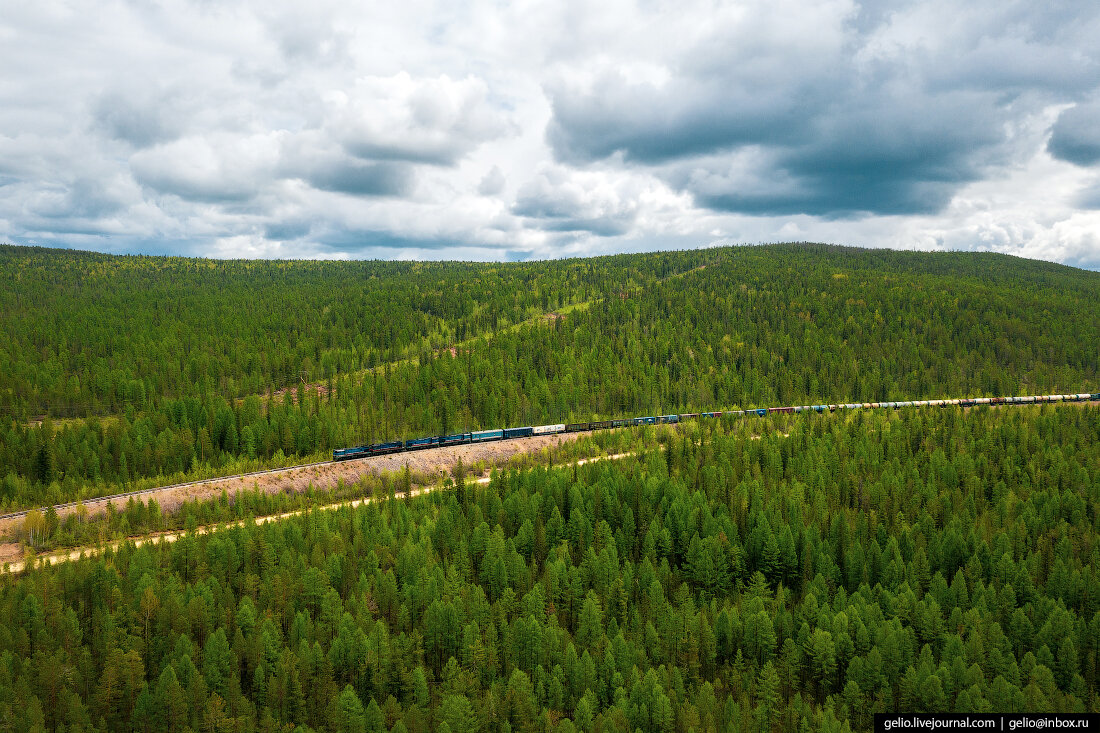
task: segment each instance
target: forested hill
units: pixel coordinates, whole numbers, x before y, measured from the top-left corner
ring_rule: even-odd
[[[918,253],[788,244],[515,264],[247,261],[115,256],[34,248],[0,247],[0,345],[0,504],[14,505],[101,492],[105,486],[144,476],[171,475],[243,459],[310,454],[349,444],[468,428],[764,404],[1097,390],[1100,326],[1100,274],[994,254]],[[300,383],[314,387],[271,397],[273,391]]]
[[[1096,712],[1100,645],[1100,557],[1096,528],[1100,475],[1100,409],[1036,406],[969,413],[941,410],[781,416],[759,440],[747,439],[748,424],[722,420],[688,423],[640,460],[504,473],[488,485],[238,527],[37,570],[0,586],[0,721],[14,731],[294,731],[394,733],[584,733],[868,730],[874,712]]]

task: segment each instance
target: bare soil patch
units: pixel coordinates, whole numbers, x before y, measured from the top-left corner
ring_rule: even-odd
[[[185,501],[216,499],[224,490],[230,497],[243,490],[258,490],[268,494],[304,492],[310,489],[334,489],[339,483],[352,484],[367,476],[401,472],[407,464],[411,473],[436,477],[452,471],[460,461],[471,470],[479,461],[489,467],[503,465],[514,456],[541,452],[576,440],[589,432],[577,432],[427,449],[419,451],[284,469],[255,476],[239,476],[214,479],[145,492],[139,498],[145,501],[154,498],[165,512],[176,511]],[[0,545],[0,564],[9,558],[22,558],[20,543],[3,541]],[[15,530],[23,525],[23,518],[0,520],[0,538],[12,538]],[[86,500],[83,505],[89,517],[105,513],[108,500]],[[59,518],[80,511],[80,507],[66,507],[58,510]],[[126,503],[115,500],[115,506],[120,508]]]
[[[153,532],[112,541],[103,545],[99,545],[71,548],[40,554],[33,558],[33,562],[51,565],[99,555],[107,548],[117,549],[124,543],[131,543],[136,547],[152,543],[171,543],[186,535],[186,530],[171,530],[160,532]],[[262,524],[300,516],[314,510],[330,511],[344,507],[355,507],[375,501],[375,497],[361,497],[313,507],[253,518],[202,526],[193,530],[198,534],[206,534],[217,529],[243,526],[252,521]],[[13,551],[18,545],[10,543],[1,547],[8,551],[0,556],[0,565],[3,573],[21,573],[26,566],[26,558]],[[621,453],[612,455],[580,459],[569,464],[577,466],[604,460],[617,460],[634,455],[634,453]],[[415,497],[443,488],[437,486],[425,486],[411,490],[407,497]],[[488,484],[491,477],[484,476],[468,482],[474,484]]]
[[[7,563],[15,563],[24,559],[23,550],[21,543],[15,542],[5,542],[0,545],[0,566]]]

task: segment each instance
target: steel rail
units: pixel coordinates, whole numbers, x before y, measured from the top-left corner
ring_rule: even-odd
[[[1061,402],[1096,402],[1096,393],[1089,393],[1088,399],[1081,396],[1087,393],[1022,396],[1031,402],[1020,402],[1021,397],[973,398],[958,398],[906,401],[889,401],[870,403],[836,403],[817,405],[792,406],[692,413],[675,416],[679,418],[699,419],[703,416],[752,417],[776,414],[798,414],[802,412],[817,413],[848,409],[904,409],[908,407],[991,407],[1046,404]],[[94,504],[120,500],[127,500],[133,497],[175,489],[231,480],[366,459],[386,454],[371,455],[367,454],[337,461],[330,460],[230,475],[149,488],[52,505],[57,510],[78,506],[82,504]],[[41,507],[27,509],[0,515],[0,520],[23,518],[32,511],[46,512],[50,507]],[[478,443],[456,443],[403,449],[386,453],[392,454]],[[633,421],[639,418],[626,418],[627,424],[618,427],[638,427]],[[540,436],[532,435],[500,439],[521,439]]]

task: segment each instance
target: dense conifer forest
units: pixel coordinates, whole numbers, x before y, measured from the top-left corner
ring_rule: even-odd
[[[62,545],[167,527],[187,529],[174,543],[96,547],[97,555],[0,577],[0,729],[14,731],[588,733],[866,730],[874,712],[1067,712],[1100,710],[1100,409],[1092,403],[971,408],[951,407],[713,419],[595,434],[587,445],[630,456],[576,467],[564,453],[553,465],[502,470],[485,486],[456,477],[426,496],[406,497],[393,476],[342,489],[341,498],[372,491],[376,501],[259,523],[253,517],[325,501],[324,495],[239,495],[167,513],[137,501],[103,518],[33,514],[43,541]],[[464,429],[766,405],[1100,391],[1100,274],[997,255],[874,251],[792,244],[517,264],[425,263],[221,262],[0,247],[0,386],[0,508],[20,507],[325,456],[334,447]],[[199,533],[197,525],[245,517],[243,523]]]
[[[1100,485],[1100,410],[1092,406],[1045,406],[963,411],[944,409],[792,416],[758,421],[714,421],[639,433],[636,460],[502,473],[489,484],[186,538],[162,547],[124,548],[105,557],[36,570],[0,585],[0,724],[11,730],[490,732],[813,730],[865,729],[877,711],[1096,711],[1100,635],[1100,548],[1096,543]]]
[[[336,447],[469,429],[653,413],[799,403],[1100,390],[1100,274],[997,255],[874,251],[798,244],[631,255],[527,264],[212,261],[177,258],[127,257],[31,248],[0,247],[0,329],[0,509],[102,495],[139,480],[164,482],[320,457]]]

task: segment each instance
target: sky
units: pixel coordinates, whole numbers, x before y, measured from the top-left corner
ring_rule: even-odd
[[[183,0],[4,0],[0,20],[0,241],[102,251],[218,257],[520,260],[778,241],[808,241],[903,249],[996,251],[1100,270],[1100,3],[1080,1],[861,2],[841,0],[518,2],[406,0],[402,2]]]

